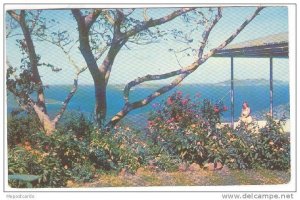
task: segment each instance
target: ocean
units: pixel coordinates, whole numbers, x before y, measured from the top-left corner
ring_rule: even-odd
[[[141,126],[145,125],[148,113],[153,109],[152,106],[155,103],[159,103],[163,101],[176,90],[182,91],[184,95],[190,95],[192,98],[196,93],[200,93],[201,97],[211,99],[213,102],[222,101],[229,109],[223,116],[223,121],[230,121],[230,86],[227,81],[223,83],[213,84],[184,84],[172,90],[158,98],[148,105],[142,108],[134,110],[127,116],[127,120],[136,122],[136,118],[138,118]],[[238,83],[235,87],[235,99],[234,112],[235,119],[236,121],[240,115],[242,102],[247,100],[253,114],[269,110],[269,85],[257,82],[256,80],[254,85],[252,79],[251,84],[249,82]],[[68,111],[77,111],[83,113],[88,117],[92,117],[94,108],[94,89],[92,85],[79,85],[78,90],[68,105]],[[62,102],[70,90],[72,86],[64,85],[56,85],[50,86],[45,91],[47,99],[47,108],[50,115],[53,116],[58,112]],[[107,94],[108,110],[107,117],[108,119],[118,112],[124,104],[123,95],[123,86],[119,85],[112,85],[107,87]],[[284,105],[289,105],[289,85],[286,83],[278,81],[278,83],[274,81],[273,104],[275,108]],[[142,86],[139,86],[130,92],[130,101],[138,100],[146,96],[160,87],[162,85],[146,85]],[[8,113],[17,107],[11,95],[8,95],[8,104],[7,102]]]

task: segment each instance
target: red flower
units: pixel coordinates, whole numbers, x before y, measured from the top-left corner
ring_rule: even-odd
[[[177,95],[180,96],[182,96],[182,91],[177,91]]]
[[[216,106],[214,106],[214,112],[217,113],[219,112],[219,108]]]
[[[187,104],[189,100],[190,99],[184,99],[180,102],[184,105],[188,105]]]
[[[170,123],[174,121],[174,118],[170,118],[172,119],[167,120],[167,123]]]
[[[148,127],[154,126],[155,124],[155,122],[153,121],[148,121]]]
[[[172,105],[173,102],[170,96],[167,100],[167,105]]]

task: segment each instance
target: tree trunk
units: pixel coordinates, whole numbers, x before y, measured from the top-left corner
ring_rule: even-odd
[[[19,23],[21,27],[24,37],[26,45],[24,50],[28,51],[27,55],[28,54],[31,66],[32,73],[32,77],[33,81],[37,86],[38,87],[37,92],[37,103],[39,107],[41,107],[43,112],[46,113],[47,113],[46,107],[45,104],[45,99],[43,86],[41,78],[39,73],[38,66],[38,57],[36,54],[35,48],[31,37],[31,34],[25,20],[25,12],[23,9],[20,13],[20,18]]]
[[[95,95],[95,115],[95,119],[97,124],[101,129],[104,125],[106,116],[107,105],[106,98],[106,85],[104,80],[101,80],[97,79],[94,81]],[[103,74],[100,75],[103,76]]]
[[[52,122],[48,115],[44,113],[42,108],[35,104],[34,103],[33,108],[39,119],[46,134],[47,135],[49,136],[50,135],[55,131],[56,127],[56,123]]]

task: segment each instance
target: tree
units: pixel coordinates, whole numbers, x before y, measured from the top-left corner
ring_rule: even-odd
[[[100,129],[111,128],[133,110],[146,106],[156,98],[160,96],[174,88],[188,76],[196,70],[219,50],[227,46],[259,13],[264,7],[258,7],[251,16],[242,23],[231,36],[215,48],[205,51],[208,41],[211,32],[222,17],[222,8],[193,8],[180,8],[162,17],[157,18],[148,16],[149,9],[105,9],[101,8],[97,9],[71,9],[71,12],[77,24],[78,36],[78,40],[73,41],[72,47],[79,43],[79,50],[92,77],[95,90],[95,119]],[[106,96],[108,83],[114,62],[118,54],[123,47],[129,48],[127,44],[146,45],[163,39],[167,39],[172,35],[178,42],[186,43],[187,48],[179,52],[191,51],[196,55],[196,59],[192,63],[177,70],[162,74],[153,75],[149,74],[145,76],[137,78],[127,83],[124,89],[124,97],[125,103],[122,109],[117,113],[110,120],[106,121],[107,105],[107,101]],[[23,10],[18,16],[15,12],[11,11],[8,13],[20,24],[25,38],[26,48],[31,67],[30,73],[35,74],[32,82],[37,86],[38,97],[36,103],[25,102],[25,105],[36,105],[39,109],[34,111],[43,115],[47,113],[44,101],[43,87],[37,71],[38,60],[33,45],[30,45],[31,35],[35,35],[43,41],[47,41],[60,47],[72,64],[78,69],[77,78],[81,69],[74,61],[61,43],[50,39],[43,31],[34,31],[30,34],[26,33],[26,24],[24,19],[21,20]],[[158,89],[154,93],[150,94],[144,99],[132,102],[129,101],[129,97],[130,89],[144,82],[166,79],[171,77],[175,77],[171,83]],[[184,33],[176,28],[167,31],[159,28],[163,25],[172,21],[180,17],[187,23],[195,22],[195,26],[190,33]],[[191,48],[191,43],[197,41],[194,37],[202,34],[199,40],[199,46],[195,48]],[[58,41],[61,40],[68,44],[70,42],[67,37],[59,37]],[[74,87],[77,88],[77,81],[74,81]],[[67,34],[63,30],[62,35]],[[15,95],[21,97],[23,99],[22,95]],[[27,94],[25,99],[29,99]],[[43,121],[46,116],[42,116]]]
[[[215,16],[208,20],[200,9],[192,8],[182,8],[177,10],[166,16],[156,19],[149,18],[147,15],[147,9],[144,9],[144,22],[129,17],[134,12],[134,8],[126,12],[122,9],[114,9],[110,10],[100,9],[95,9],[91,11],[87,15],[83,14],[81,10],[72,8],[72,12],[77,22],[79,34],[80,50],[86,62],[88,68],[94,80],[96,105],[95,110],[96,119],[100,127],[104,127],[109,128],[115,125],[131,111],[138,108],[145,106],[159,96],[174,88],[201,65],[217,51],[220,50],[230,43],[259,13],[264,8],[259,6],[252,15],[225,41],[217,47],[210,50],[208,53],[204,54],[204,50],[208,41],[210,33],[222,17],[222,8],[217,8]],[[121,111],[119,112],[105,125],[106,112],[107,108],[106,91],[107,85],[115,58],[123,46],[131,39],[135,39],[140,35],[146,36],[147,43],[151,43],[153,38],[157,37],[150,30],[150,28],[159,26],[172,20],[179,16],[194,12],[198,18],[200,18],[205,22],[206,26],[202,34],[202,41],[197,51],[199,56],[193,63],[178,70],[163,74],[153,75],[147,75],[136,79],[128,83],[124,89],[124,96],[125,104]],[[99,66],[97,64],[97,56],[93,55],[90,43],[97,43],[89,38],[93,35],[91,28],[99,16],[108,21],[112,27],[112,39],[106,43],[109,49],[107,54]],[[129,93],[131,88],[144,82],[149,81],[166,79],[166,78],[177,76],[171,83],[157,90],[146,98],[133,102],[129,102]],[[137,40],[133,41],[137,44],[141,41]],[[101,35],[105,35],[103,31]],[[209,8],[210,11],[214,9]]]
[[[76,67],[76,73],[74,79],[73,87],[63,102],[59,111],[52,120],[48,114],[45,100],[44,85],[41,78],[38,67],[44,65],[48,67],[51,67],[52,71],[57,72],[62,69],[56,67],[49,63],[40,63],[40,57],[36,52],[32,36],[36,35],[41,37],[46,28],[45,21],[40,18],[41,11],[35,11],[37,12],[21,10],[19,12],[10,10],[7,12],[11,18],[7,24],[6,34],[6,38],[18,35],[23,35],[24,39],[16,39],[24,56],[22,59],[20,68],[13,67],[7,60],[7,88],[15,97],[21,108],[28,112],[32,112],[35,113],[40,121],[43,128],[47,134],[51,134],[55,129],[58,122],[61,118],[66,109],[68,104],[77,90],[78,86],[78,77],[86,68],[79,68],[74,62],[72,66]],[[56,44],[63,50],[67,57],[67,52],[65,51],[62,43],[68,42],[67,37],[61,37],[61,35]],[[21,32],[14,35],[12,33],[18,26],[21,28]],[[36,101],[32,96],[36,93]],[[17,70],[20,74],[16,74]]]
[[[131,111],[138,108],[145,106],[159,96],[169,91],[175,87],[180,83],[188,76],[196,70],[212,56],[218,51],[222,49],[232,42],[237,35],[256,17],[263,8],[264,7],[258,7],[252,15],[242,23],[240,27],[237,28],[235,32],[222,43],[217,47],[210,50],[204,55],[204,50],[206,45],[208,41],[209,36],[212,30],[222,17],[222,8],[218,8],[217,13],[211,23],[207,25],[202,34],[202,41],[198,50],[198,58],[194,62],[187,66],[181,68],[181,69],[170,72],[164,74],[154,75],[147,75],[143,77],[140,77],[130,82],[125,86],[124,91],[124,96],[125,104],[121,111],[118,112],[109,122],[106,126],[113,126],[117,123],[123,118]],[[177,76],[170,84],[162,87],[157,90],[145,98],[131,103],[128,101],[129,97],[130,88],[138,85],[144,82],[155,80],[160,80],[169,78]]]
[[[163,24],[168,22],[179,16],[196,9],[194,8],[181,8],[164,17],[153,20],[147,18],[146,10],[144,10],[144,17],[145,21],[140,21],[129,17],[134,11],[134,9],[130,9],[126,14],[123,9],[114,9],[110,10],[102,9],[95,9],[89,12],[89,14],[85,15],[78,9],[72,9],[73,15],[77,22],[79,34],[79,40],[80,46],[79,48],[83,56],[94,81],[96,106],[95,104],[95,118],[100,128],[104,128],[107,109],[106,91],[108,82],[114,61],[121,48],[127,43],[129,39],[134,37],[141,33],[141,32],[149,30],[149,28]],[[99,35],[103,36],[101,41],[106,41],[106,46],[105,51],[108,47],[108,52],[100,65],[98,67],[97,61],[99,57],[94,55],[91,48],[90,43],[96,43],[95,39],[90,40],[90,35],[94,35],[91,29],[99,16],[103,19],[106,26]],[[107,30],[111,30],[112,34],[108,35],[104,34]],[[103,38],[108,36],[113,39],[106,40]]]

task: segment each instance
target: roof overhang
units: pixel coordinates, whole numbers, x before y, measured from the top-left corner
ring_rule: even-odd
[[[230,45],[214,54],[214,57],[253,57],[264,58],[271,57],[288,58],[289,49],[288,44],[288,33],[280,33],[278,34],[272,35],[265,37],[247,41],[240,43]]]

